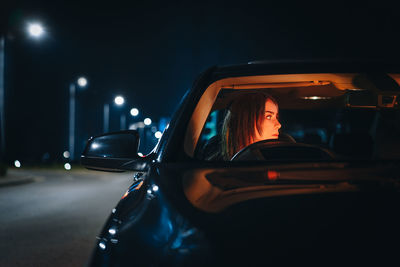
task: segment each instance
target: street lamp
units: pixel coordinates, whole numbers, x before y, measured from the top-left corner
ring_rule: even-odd
[[[145,118],[144,121],[144,123],[146,126],[151,125],[152,121],[150,118]]]
[[[29,23],[27,27],[27,30],[30,36],[34,38],[38,38],[42,37],[45,31],[44,30],[43,26],[39,23]]]
[[[105,133],[109,131],[109,119],[110,107],[108,103],[105,103],[103,106],[103,132],[105,132]],[[122,107],[125,102],[125,100],[123,96],[119,95],[114,98],[114,102],[116,105]],[[126,128],[126,119],[125,114],[121,114],[120,117],[120,128],[121,130]]]
[[[69,152],[71,161],[75,160],[75,100],[76,84],[77,84],[79,88],[85,88],[87,84],[87,79],[84,77],[79,77],[75,84],[75,82],[70,83],[69,88]]]
[[[139,110],[137,108],[133,108],[130,110],[130,114],[134,117],[135,117],[139,114]]]
[[[156,131],[158,132],[155,132],[154,136],[158,139],[160,139],[162,137],[162,133],[160,131]]]
[[[79,78],[78,78],[77,82],[80,87],[82,87],[82,88],[87,86],[87,82],[88,83],[86,78],[85,77],[81,77]]]
[[[5,109],[4,90],[5,90],[4,86],[5,64],[5,50],[6,44],[5,46],[6,39],[4,35],[0,34],[0,165],[3,160],[3,158],[5,151]],[[28,25],[27,29],[29,36],[36,38],[42,37],[45,33],[43,26],[39,23],[32,23]]]
[[[5,38],[2,36],[0,36],[0,131],[1,129],[0,136],[0,166],[5,152],[5,121],[4,123],[5,118],[4,111],[5,111],[4,104],[4,75],[5,71],[4,68],[5,46]]]
[[[121,113],[120,118],[120,130],[124,130],[126,128],[125,124],[126,126],[126,119],[125,114]],[[124,104],[125,100],[122,96],[116,96],[114,100],[115,104],[118,106],[122,106]]]
[[[116,96],[114,100],[115,104],[119,105],[117,106],[121,106],[123,105],[125,101],[123,97],[121,96]]]

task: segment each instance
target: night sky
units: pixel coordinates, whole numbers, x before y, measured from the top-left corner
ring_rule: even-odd
[[[54,161],[68,148],[68,86],[81,75],[86,76],[90,83],[85,90],[77,92],[77,135],[82,139],[102,133],[103,103],[111,103],[115,95],[120,94],[126,98],[125,111],[111,107],[111,130],[117,130],[119,111],[128,114],[130,107],[137,107],[143,117],[150,117],[156,122],[162,117],[170,117],[184,94],[198,74],[210,66],[243,63],[255,60],[316,58],[366,58],[399,57],[399,21],[396,8],[382,1],[367,1],[363,4],[344,2],[324,2],[308,4],[298,0],[296,5],[289,1],[200,2],[196,4],[190,1],[132,1],[125,3],[114,1],[101,2],[39,1],[9,1],[1,9],[1,34],[6,37],[5,81],[6,123],[6,157],[10,162],[17,158],[27,161],[39,161],[47,152]],[[38,41],[27,37],[25,26],[28,21],[40,21],[46,29],[46,36]]]

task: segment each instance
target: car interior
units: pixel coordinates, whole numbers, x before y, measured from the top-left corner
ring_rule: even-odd
[[[261,160],[274,161],[315,161],[364,159],[400,159],[400,142],[398,138],[400,131],[399,97],[400,93],[400,74],[329,73],[312,73],[310,74],[297,74],[250,76],[222,79],[211,84],[204,92],[193,113],[185,136],[184,149],[189,156],[200,160],[211,161],[222,161],[221,153],[222,127],[226,113],[234,99],[239,98],[245,94],[260,90],[272,96],[277,100],[279,107],[279,120],[282,125],[278,140],[267,140],[249,145],[240,154],[233,157],[231,161],[242,160],[257,161]]]

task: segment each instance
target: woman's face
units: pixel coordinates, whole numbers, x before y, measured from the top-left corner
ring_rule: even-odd
[[[257,128],[256,130],[256,134],[254,142],[255,142],[268,139],[278,139],[279,135],[279,130],[281,127],[281,125],[277,118],[278,114],[278,108],[276,104],[269,99],[268,99],[265,104],[265,110],[264,119],[261,124],[261,132],[258,132]]]

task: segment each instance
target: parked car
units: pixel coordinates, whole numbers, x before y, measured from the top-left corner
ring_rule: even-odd
[[[131,130],[105,134],[89,139],[81,158],[82,164],[90,169],[105,171],[131,171],[133,182],[112,212],[99,236],[90,262],[90,266],[148,266],[267,265],[274,261],[316,261],[323,265],[332,261],[361,264],[376,261],[381,265],[387,261],[398,262],[400,223],[399,201],[400,155],[400,64],[383,61],[335,61],[254,62],[235,66],[212,67],[201,74],[186,94],[154,150],[144,157],[138,156],[139,134]],[[233,102],[250,94],[259,92],[273,97],[279,106],[279,137],[254,142],[227,158],[224,151],[227,140],[226,121]]]

